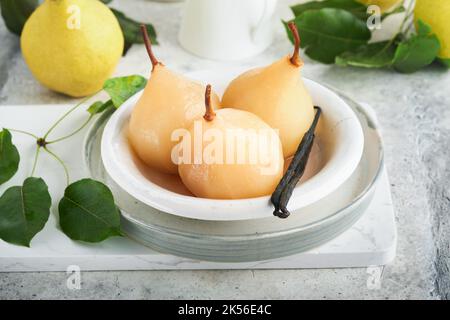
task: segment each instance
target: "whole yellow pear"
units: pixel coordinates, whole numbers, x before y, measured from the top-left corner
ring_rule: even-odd
[[[362,3],[368,6],[371,5],[376,5],[380,7],[382,13],[389,11],[395,7],[403,1],[404,0],[358,0],[358,2]]]
[[[416,0],[416,5],[414,11],[414,16],[416,23],[419,19],[431,26],[432,30],[440,40],[441,46],[439,57],[446,60],[450,58],[450,0]]]
[[[21,48],[25,60],[35,78],[45,86],[53,90],[70,96],[79,97],[90,95],[100,90],[105,82],[114,71],[122,55],[124,46],[124,37],[117,19],[109,8],[100,1],[94,0],[46,0],[33,13],[26,22],[21,37]]]

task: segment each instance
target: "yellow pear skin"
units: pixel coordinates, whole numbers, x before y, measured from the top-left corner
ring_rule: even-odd
[[[197,197],[213,199],[237,199],[252,198],[269,195],[274,191],[283,174],[284,161],[281,144],[278,136],[272,128],[254,114],[242,110],[230,108],[223,108],[211,115],[207,112],[202,120],[203,133],[213,130],[223,137],[222,144],[225,158],[226,149],[232,146],[237,149],[237,141],[248,141],[248,132],[264,132],[274,144],[261,144],[257,152],[261,158],[267,156],[263,161],[250,161],[248,157],[244,162],[238,162],[236,153],[235,162],[227,161],[208,163],[205,158],[201,163],[196,164],[192,161],[188,163],[180,163],[178,167],[179,174],[186,187]],[[230,135],[227,134],[227,130],[235,130],[240,133],[238,139],[231,141]],[[203,141],[202,150],[206,150],[212,141]],[[195,127],[191,127],[188,132],[192,138],[195,134]],[[250,150],[243,148],[244,152],[248,155]]]
[[[449,25],[450,17],[450,1],[434,0],[417,0],[415,6],[414,13],[414,17],[416,24],[419,19],[431,26],[433,32],[439,39],[441,46],[439,56],[441,59],[450,60],[450,29]]]
[[[54,91],[75,97],[81,97],[90,95],[102,89],[103,84],[113,73],[122,55],[124,46],[124,37],[118,21],[110,9],[100,1],[86,0],[45,0],[33,13],[26,22],[21,37],[21,48],[25,60],[35,78],[43,85]]]
[[[254,113],[267,123],[274,129],[278,131],[282,143],[284,156],[286,158],[292,156],[295,152],[300,143],[303,136],[310,126],[314,117],[314,106],[310,95],[306,89],[300,75],[300,71],[302,63],[299,59],[295,64],[291,63],[294,57],[287,56],[266,67],[248,71],[238,77],[231,82],[226,90],[222,99],[222,104]]]

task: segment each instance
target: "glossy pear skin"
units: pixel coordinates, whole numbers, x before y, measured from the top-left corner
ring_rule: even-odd
[[[113,73],[122,55],[124,46],[124,36],[118,21],[113,13],[107,6],[100,1],[82,0],[46,0],[38,7],[26,21],[20,39],[23,56],[34,77],[45,86],[52,90],[74,97],[82,97],[91,95],[102,89],[104,83]],[[17,17],[21,17],[20,8],[27,8],[32,2],[11,1],[19,4],[14,4]],[[79,25],[75,24],[78,19]],[[79,11],[79,15],[74,13]]]
[[[286,56],[280,60],[266,67],[251,70],[241,75],[232,81],[226,90],[222,100],[222,105],[229,105],[255,114],[267,123],[274,129],[279,131],[280,138],[282,143],[284,156],[286,158],[292,156],[295,152],[300,143],[303,136],[310,126],[314,117],[314,108],[312,100],[304,85],[300,75],[300,67],[293,65],[290,61],[290,57]]]
[[[181,163],[178,168],[180,177],[187,188],[197,197],[213,199],[237,199],[252,198],[269,195],[274,191],[283,174],[284,161],[281,144],[278,134],[258,117],[251,113],[235,109],[225,108],[215,112],[217,116],[211,121],[201,119],[203,133],[212,128],[222,133],[224,155],[228,146],[233,145],[227,137],[226,130],[231,129],[241,129],[264,130],[275,143],[269,147],[258,149],[259,153],[269,155],[264,162],[256,162],[247,161],[239,163],[235,162],[231,163],[227,162],[208,164],[204,161],[200,164],[189,164]],[[194,136],[194,128],[190,127],[189,131],[190,137]],[[203,150],[211,142],[203,142]],[[263,171],[269,167],[269,172]],[[194,154],[193,148],[190,153]]]
[[[156,64],[154,69],[141,97],[133,110],[129,124],[128,137],[132,147],[139,157],[145,164],[162,172],[173,174],[178,172],[177,165],[173,163],[171,156],[172,148],[178,143],[171,140],[171,135],[176,129],[187,128],[191,126],[194,119],[201,118],[205,112],[204,99],[205,86],[184,77],[171,71],[161,64]],[[212,102],[215,108],[219,108],[219,97],[213,93]]]

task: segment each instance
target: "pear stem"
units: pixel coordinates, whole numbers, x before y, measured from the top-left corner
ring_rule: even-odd
[[[214,111],[211,100],[211,86],[209,83],[206,88],[205,97],[205,101],[206,111],[204,115],[204,119],[208,121],[212,121],[215,118],[216,114]]]
[[[146,48],[153,67],[152,66],[152,71],[153,71],[156,65],[160,64],[160,63],[153,53],[151,41],[148,35],[148,32],[146,26],[143,24],[141,24],[141,30],[143,37],[144,43]]]
[[[288,22],[288,26],[294,39],[295,45],[294,52],[291,58],[290,57],[290,61],[294,66],[299,67],[303,65],[303,63],[299,56],[300,44],[300,38],[297,27],[294,21]]]

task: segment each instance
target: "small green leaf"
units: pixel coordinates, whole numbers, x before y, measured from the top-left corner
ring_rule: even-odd
[[[31,241],[35,235],[43,229],[49,217],[51,204],[51,198],[46,183],[40,178],[28,178],[24,181],[23,186],[15,186],[8,189],[5,192],[0,198],[0,238],[7,242],[29,247]]]
[[[366,24],[347,11],[340,9],[326,8],[324,9],[307,11],[298,16],[294,20],[299,30],[301,41],[301,46],[305,49],[305,53],[312,59],[328,64],[334,63],[336,57],[344,52],[353,50],[367,43],[371,36],[371,33]],[[293,41],[289,31],[289,38]]]
[[[395,43],[388,41],[381,42],[373,43],[363,46],[362,46],[353,52],[346,52],[336,57],[336,64],[342,66],[350,66],[370,68],[378,68],[387,67],[391,65],[393,61],[395,52]]]
[[[430,25],[424,22],[423,20],[419,19],[417,23],[417,33],[418,35],[422,35],[424,36],[428,35],[432,33],[432,29]]]
[[[20,36],[24,25],[27,19],[38,6],[40,1],[36,0],[0,0],[1,13],[8,29],[12,32]]]
[[[427,24],[420,20],[418,20],[418,27],[417,34],[399,44],[395,53],[394,62],[393,66],[397,71],[405,73],[412,73],[432,63],[436,58],[440,49],[440,42],[436,35],[432,33],[431,27]]]
[[[115,107],[118,108],[127,100],[135,94],[143,89],[146,85],[147,81],[144,77],[136,75],[123,77],[113,78],[106,81],[103,88],[110,96]]]
[[[87,111],[92,115],[94,115],[101,112],[101,111],[99,112],[103,106],[105,104],[101,101],[96,101],[88,107]]]
[[[17,172],[20,160],[20,156],[18,150],[12,142],[12,137],[10,133],[7,129],[3,129],[0,133],[0,185],[4,183],[13,177],[16,172]]]
[[[323,1],[311,1],[304,3],[295,5],[291,7],[291,9],[296,17],[309,10],[316,10],[325,8],[329,8],[342,9],[348,11],[359,19],[366,21],[368,16],[366,6],[354,0],[325,0]]]
[[[91,115],[93,115],[101,113],[107,109],[113,107],[115,107],[114,106],[111,99],[105,102],[99,101],[94,102],[87,110]]]
[[[59,210],[60,224],[63,231],[70,239],[88,242],[100,242],[110,237],[122,235],[120,229],[120,210],[115,206],[113,195],[106,185],[91,179],[83,179],[72,184],[67,187],[64,195],[59,204]]]
[[[133,20],[121,12],[115,9],[110,8],[115,15],[118,20],[125,38],[125,46],[124,55],[132,44],[142,44],[143,42],[140,26],[142,23]],[[158,44],[156,32],[152,24],[145,24],[148,32],[149,37],[153,45],[157,45]]]
[[[100,0],[104,3],[107,4],[113,1],[111,0]]]

